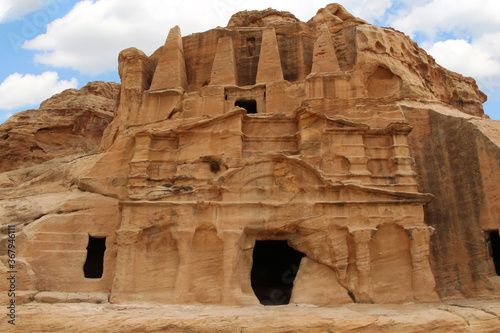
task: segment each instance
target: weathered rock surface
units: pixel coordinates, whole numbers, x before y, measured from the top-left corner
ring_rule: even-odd
[[[318,332],[360,332],[364,333],[389,332],[403,332],[420,333],[429,332],[446,333],[450,332],[467,333],[497,333],[500,329],[500,305],[497,301],[473,301],[461,302],[394,305],[381,305],[355,304],[332,308],[303,305],[291,305],[276,307],[245,307],[136,304],[121,305],[80,303],[65,303],[55,304],[29,303],[19,307],[19,315],[16,321],[16,328],[0,321],[0,329],[4,332],[34,331],[39,332],[134,332],[264,332],[301,332],[305,333]]]
[[[73,143],[44,159],[25,158],[21,151],[0,176],[0,217],[2,234],[0,258],[5,265],[8,225],[15,226],[19,251],[19,290],[40,302],[75,302],[108,296],[111,303],[223,304],[243,307],[138,306],[134,309],[110,304],[100,306],[74,305],[73,310],[89,314],[102,311],[103,328],[151,331],[160,329],[208,331],[250,331],[316,330],[478,332],[498,331],[497,302],[487,309],[477,305],[410,305],[403,307],[351,304],[434,302],[444,299],[467,297],[499,298],[500,282],[494,268],[500,257],[496,251],[500,217],[500,125],[483,114],[482,104],[486,99],[473,80],[444,69],[405,35],[392,29],[372,26],[348,13],[339,5],[332,3],[305,24],[289,13],[271,10],[236,13],[226,27],[182,37],[178,26],[171,29],[164,45],[149,57],[133,47],[121,52],[118,59],[122,86],[94,89],[95,102],[91,114],[111,114],[112,104],[119,100],[113,120],[103,132],[106,122],[67,120],[66,128],[89,128],[92,136],[85,149],[70,149]],[[21,307],[32,314],[19,318],[33,326],[42,313],[56,320],[39,330],[73,330],[85,321],[68,309],[64,316],[75,321],[57,320],[59,307],[51,314],[44,305],[28,304]],[[71,110],[78,93],[71,91],[44,102],[37,114],[49,110]],[[61,135],[57,133],[42,140],[47,151]],[[260,308],[258,304],[297,304],[275,310]],[[169,319],[153,317],[166,309],[177,312]],[[137,313],[151,316],[146,325]],[[309,308],[310,304],[333,307],[339,308]],[[99,150],[92,151],[103,135]]]
[[[116,107],[120,84],[115,83],[99,82],[91,82],[79,90],[69,89],[42,102],[39,109],[23,111],[14,115],[7,121],[0,125],[0,172],[8,171],[33,166],[52,159],[76,154],[89,152],[99,147],[104,130],[113,118],[113,112]]]
[[[435,231],[431,239],[431,261],[437,284],[437,289],[442,297],[473,296],[489,295],[497,298],[498,292],[497,274],[492,258],[492,245],[489,233],[499,230],[500,211],[500,121],[469,116],[449,107],[407,103],[402,105],[406,118],[414,128],[409,137],[409,144],[415,159],[415,169],[418,176],[419,190],[435,194],[434,199],[425,207],[426,223],[434,227]]]

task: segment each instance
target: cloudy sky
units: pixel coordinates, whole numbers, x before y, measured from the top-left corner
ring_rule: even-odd
[[[1,52],[0,83],[0,123],[5,121],[12,113],[31,108],[38,108],[41,101],[67,88],[80,88],[88,82],[99,80],[120,82],[117,72],[117,57],[119,52],[128,47],[134,46],[149,54],[163,44],[170,28],[179,24],[184,35],[226,25],[231,15],[239,10],[264,9],[269,7],[289,11],[303,21],[308,21],[319,9],[334,1],[305,0],[212,0],[141,0],[0,0],[0,48]],[[485,111],[492,119],[500,119],[500,0],[338,0],[346,9],[355,15],[373,24],[393,27],[407,34],[446,68],[476,79],[482,91],[488,95],[488,101],[484,105]]]

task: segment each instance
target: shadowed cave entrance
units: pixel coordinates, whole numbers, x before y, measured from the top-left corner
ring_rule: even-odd
[[[86,261],[83,268],[85,278],[101,278],[103,273],[103,267],[104,253],[106,249],[105,243],[106,239],[105,237],[101,238],[96,238],[89,235],[89,240],[87,248],[87,256]]]
[[[288,304],[290,300],[292,292],[294,280],[299,268],[301,258],[306,255],[288,246],[287,241],[265,240],[267,241],[256,241],[253,253],[253,264],[251,274],[251,284],[255,294],[262,305],[281,305]]]
[[[498,229],[493,231],[490,231],[488,235],[488,240],[489,252],[493,260],[493,261],[495,268],[496,274],[500,276],[500,238]]]
[[[247,114],[256,114],[257,112],[257,105],[256,100],[238,100],[235,102],[235,106],[238,106],[245,109],[247,112]]]

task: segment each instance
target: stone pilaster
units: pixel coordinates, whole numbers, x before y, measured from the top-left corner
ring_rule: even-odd
[[[150,164],[149,155],[151,140],[151,136],[147,133],[140,133],[135,136],[135,140],[134,155],[132,159],[129,163],[130,171],[128,177],[128,181],[129,193],[130,195],[130,188],[138,186],[144,186],[147,178],[148,178],[148,168]]]
[[[236,282],[238,280],[236,275],[238,262],[238,258],[240,255],[239,242],[242,236],[242,232],[239,230],[230,230],[228,231],[222,231],[221,234],[223,242],[223,266],[224,270],[223,275],[224,280],[223,283],[223,291],[222,300],[223,304],[233,304],[237,303],[236,297],[241,296],[240,284]]]
[[[177,302],[190,302],[189,295],[189,290],[191,283],[191,251],[195,230],[187,229],[176,230],[172,229],[172,237],[176,240],[179,257],[179,266],[175,286],[175,297]]]
[[[389,129],[392,135],[392,139],[393,161],[396,168],[394,175],[398,184],[410,186],[412,190],[417,191],[416,174],[412,168],[414,161],[410,154],[410,150],[408,144],[408,135],[411,131],[411,126],[404,124],[393,124]]]
[[[431,270],[429,259],[430,253],[430,237],[434,231],[434,228],[426,226],[421,227],[415,227],[405,228],[405,230],[409,236],[411,241],[411,252],[413,271],[413,286],[415,298],[418,301],[428,302],[429,301],[438,301],[439,298],[435,291],[435,280]]]
[[[356,267],[358,274],[358,287],[355,292],[356,302],[372,303],[373,299],[373,292],[371,272],[371,264],[370,249],[369,245],[373,235],[376,231],[376,229],[360,229],[351,231],[351,235],[354,237],[356,256]]]
[[[348,175],[350,180],[355,180],[364,184],[370,183],[371,174],[368,170],[368,165],[369,157],[366,156],[365,147],[363,137],[364,132],[361,130],[353,130],[351,131],[346,131],[344,135],[344,140],[342,140],[342,146],[343,154],[348,163],[349,167]]]
[[[121,229],[116,231],[117,239],[117,248],[116,268],[111,297],[111,301],[120,301],[120,296],[126,294],[133,284],[134,276],[131,272],[134,272],[135,268],[136,260],[135,256],[136,252],[136,244],[138,241],[142,231],[142,229]]]

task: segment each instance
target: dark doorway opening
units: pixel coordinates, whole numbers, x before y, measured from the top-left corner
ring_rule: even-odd
[[[85,278],[101,278],[103,273],[103,269],[104,253],[106,249],[105,242],[107,238],[96,238],[89,235],[89,240],[87,248],[87,257],[83,268],[84,272]]]
[[[301,258],[306,255],[288,246],[287,241],[276,241],[271,240],[267,241],[256,241],[253,253],[253,264],[251,274],[251,284],[255,294],[262,305],[283,305],[289,303],[291,296],[293,287],[293,283],[299,268]]]
[[[496,230],[494,231],[490,231],[488,237],[489,235],[488,243],[490,256],[492,257],[494,264],[496,272],[496,274],[500,276],[500,239],[499,232],[500,231]]]
[[[235,106],[238,106],[245,109],[248,112],[246,113],[256,114],[257,112],[257,105],[256,100],[238,100],[235,102]]]

